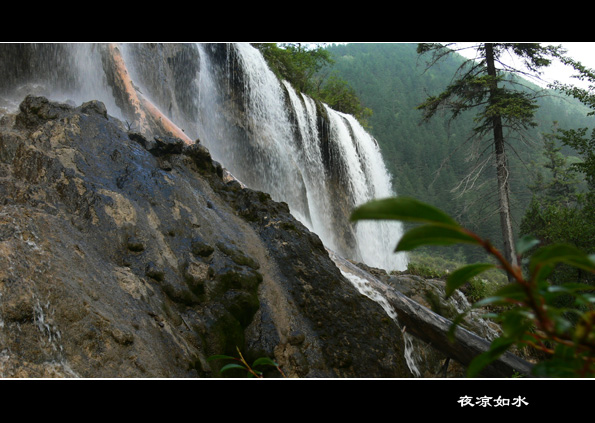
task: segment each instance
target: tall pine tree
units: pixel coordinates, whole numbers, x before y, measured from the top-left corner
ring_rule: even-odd
[[[535,125],[533,118],[538,107],[536,103],[536,93],[521,87],[518,75],[538,75],[541,68],[548,66],[562,48],[550,46],[544,47],[537,43],[479,43],[474,46],[476,57],[465,61],[455,74],[451,83],[442,93],[427,98],[418,108],[424,112],[423,119],[428,120],[438,112],[444,110],[450,111],[453,120],[464,112],[472,109],[477,111],[473,133],[477,139],[488,140],[491,147],[491,157],[496,168],[496,174],[500,220],[505,256],[513,264],[517,264],[510,203],[510,171],[507,159],[507,143],[504,130],[521,131]],[[432,53],[430,66],[455,51],[451,45],[422,43],[418,45],[418,54]],[[522,59],[525,69],[513,67],[502,60],[509,55]]]

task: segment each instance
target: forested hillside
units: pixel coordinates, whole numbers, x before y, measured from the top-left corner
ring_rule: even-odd
[[[397,43],[356,43],[344,45],[331,45],[326,48],[331,53],[334,63],[328,72],[346,80],[353,87],[363,106],[372,110],[372,114],[368,119],[369,129],[380,145],[388,168],[394,177],[394,186],[399,196],[412,196],[441,208],[458,219],[463,224],[491,239],[498,245],[500,236],[494,173],[490,163],[486,164],[481,177],[466,186],[474,188],[466,192],[453,191],[470,173],[474,164],[473,155],[482,151],[474,150],[468,140],[471,133],[474,113],[452,120],[437,117],[426,123],[421,123],[422,115],[416,108],[430,95],[437,95],[449,84],[457,68],[465,60],[459,56],[454,56],[436,66],[427,69],[425,58],[416,53],[417,44]],[[517,228],[531,200],[531,193],[528,188],[543,157],[543,134],[552,133],[555,121],[561,128],[574,128],[592,125],[586,115],[588,111],[575,101],[552,91],[539,100],[539,109],[536,115],[538,126],[525,134],[507,138],[512,177],[511,190],[514,222]],[[476,260],[469,251],[460,250],[458,254],[468,260]],[[572,157],[573,152],[566,148],[562,152]],[[488,143],[478,148],[490,147]]]

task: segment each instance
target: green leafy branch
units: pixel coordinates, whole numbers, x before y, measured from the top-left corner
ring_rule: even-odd
[[[487,240],[461,226],[451,217],[434,207],[411,198],[389,198],[368,202],[352,212],[351,221],[368,220],[394,220],[416,222],[422,224],[405,233],[398,242],[395,252],[412,250],[423,245],[450,245],[461,243],[476,245],[495,258],[495,263],[474,263],[459,268],[449,275],[446,282],[446,297],[450,296],[457,289],[474,277],[497,266],[512,276],[511,282],[499,289],[496,293],[473,304],[472,309],[490,306],[499,306],[503,311],[486,315],[490,318],[500,322],[503,334],[493,341],[488,350],[474,358],[467,368],[467,375],[471,377],[478,375],[482,369],[513,346],[529,346],[546,354],[549,358],[533,366],[533,375],[545,377],[582,377],[595,376],[595,298],[593,286],[579,283],[551,285],[547,278],[558,264],[567,264],[595,274],[595,255],[589,255],[570,245],[555,244],[538,248],[530,257],[522,257],[540,244],[537,239],[527,236],[517,242],[517,252],[521,265],[513,265]],[[571,296],[574,300],[572,307],[556,307],[555,300],[561,296]],[[451,335],[466,314],[469,310],[456,317],[451,327]]]
[[[279,365],[274,361],[267,357],[262,357],[255,360],[250,366],[243,356],[240,350],[236,347],[239,357],[235,357],[226,355],[214,355],[209,357],[206,361],[220,360],[218,359],[228,360],[232,360],[232,362],[224,366],[220,369],[220,373],[234,369],[240,369],[246,371],[249,377],[263,378],[263,372],[256,370],[257,366],[274,366],[284,378],[285,376]]]

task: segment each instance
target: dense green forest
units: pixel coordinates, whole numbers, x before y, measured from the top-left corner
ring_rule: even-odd
[[[447,116],[422,123],[422,113],[416,108],[430,95],[435,95],[445,88],[464,59],[456,55],[429,68],[424,59],[416,53],[417,44],[401,43],[357,43],[353,44],[330,45],[324,48],[331,54],[328,66],[323,69],[325,77],[345,80],[353,89],[364,108],[372,111],[366,118],[367,130],[377,139],[387,166],[392,175],[395,189],[400,196],[410,196],[439,207],[468,227],[498,244],[501,238],[493,170],[490,163],[486,163],[483,173],[477,180],[467,180],[466,192],[462,183],[472,170],[474,154],[480,154],[469,140],[473,125],[472,114],[451,121]],[[531,189],[539,178],[546,160],[544,142],[557,127],[572,128],[592,126],[592,118],[587,117],[588,109],[577,101],[549,89],[538,101],[539,108],[536,114],[538,126],[522,134],[513,134],[508,138],[511,173],[512,214],[517,231],[533,197]],[[458,250],[449,249],[445,254],[464,261],[479,260],[474,250],[462,247]],[[561,151],[571,163],[579,160],[575,152],[567,146],[561,146]]]

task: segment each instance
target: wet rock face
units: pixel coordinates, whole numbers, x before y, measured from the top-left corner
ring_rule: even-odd
[[[174,115],[184,119],[187,127],[192,128],[197,112],[195,100],[198,94],[194,79],[200,67],[200,57],[196,46],[192,44],[176,43],[126,43],[124,47],[135,65],[135,69],[131,69],[142,85],[149,88],[155,102],[163,107],[162,111],[170,118]]]
[[[290,377],[401,377],[410,375],[403,358],[403,341],[398,328],[390,323],[379,306],[357,293],[332,263],[318,237],[308,231],[290,215],[287,204],[273,202],[267,194],[246,189],[222,179],[222,168],[201,144],[187,146],[175,139],[160,137],[150,140],[125,131],[100,102],[88,102],[76,108],[37,97],[26,97],[16,115],[0,116],[0,377],[217,377],[222,363],[206,361],[213,354],[235,355],[238,347],[249,360],[265,355],[278,361]]]

